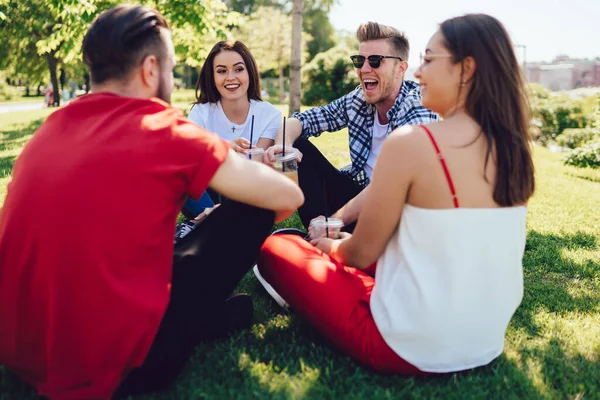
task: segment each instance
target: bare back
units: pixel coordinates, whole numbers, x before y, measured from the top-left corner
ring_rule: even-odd
[[[453,183],[460,207],[473,208],[492,208],[499,207],[493,199],[493,195],[496,172],[496,165],[493,149],[486,167],[485,160],[487,141],[484,135],[480,135],[480,127],[468,117],[463,115],[454,119],[435,123],[427,126],[439,148],[441,155],[445,161],[450,178]],[[407,194],[407,203],[422,208],[436,209],[453,208],[454,204],[450,186],[443,167],[434,145],[424,129],[420,128],[416,133],[421,137],[413,139],[415,161],[419,166]]]

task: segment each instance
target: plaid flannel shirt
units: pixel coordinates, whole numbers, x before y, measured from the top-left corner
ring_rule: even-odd
[[[362,89],[359,85],[355,90],[325,106],[316,107],[301,113],[294,113],[293,117],[299,119],[302,125],[302,137],[319,136],[323,131],[335,132],[348,127],[351,164],[340,171],[352,177],[361,187],[367,187],[369,180],[364,169],[371,150],[375,110],[375,105],[366,103]],[[427,124],[439,120],[437,114],[422,106],[419,85],[413,81],[404,81],[394,104],[387,114],[389,121],[386,135],[396,128],[405,125]]]

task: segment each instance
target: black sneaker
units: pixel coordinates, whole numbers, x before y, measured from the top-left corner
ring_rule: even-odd
[[[177,242],[181,240],[188,235],[196,228],[197,224],[195,223],[191,220],[186,220],[176,226],[176,231],[174,239],[176,243]]]
[[[248,328],[252,325],[253,313],[253,302],[251,297],[246,294],[235,294],[225,300],[225,304],[224,308],[226,329],[228,333]]]

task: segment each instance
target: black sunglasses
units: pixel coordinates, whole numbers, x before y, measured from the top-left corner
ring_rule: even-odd
[[[397,59],[403,61],[401,57],[393,56],[371,55],[367,57],[360,55],[354,55],[350,56],[355,68],[362,68],[366,58],[368,61],[370,66],[375,69],[379,67],[381,63],[382,59],[387,58]]]

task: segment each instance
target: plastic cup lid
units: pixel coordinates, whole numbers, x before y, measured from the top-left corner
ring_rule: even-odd
[[[314,225],[323,226],[327,226],[331,228],[342,228],[344,225],[342,220],[337,218],[328,218],[327,222],[324,218],[320,219],[313,222]]]
[[[285,162],[290,161],[296,158],[298,155],[297,151],[293,150],[289,150],[291,151],[286,150],[286,154],[280,153],[275,156],[275,160],[279,162]]]

